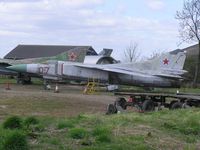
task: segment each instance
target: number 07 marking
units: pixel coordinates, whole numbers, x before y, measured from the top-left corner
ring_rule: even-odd
[[[49,70],[49,67],[39,67],[39,73],[42,74],[47,74]]]

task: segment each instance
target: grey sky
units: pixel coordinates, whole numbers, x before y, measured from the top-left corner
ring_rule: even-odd
[[[0,57],[2,57],[12,49],[19,44],[46,44],[77,45],[92,45],[98,52],[103,48],[113,48],[115,57],[119,58],[123,55],[123,51],[132,40],[138,42],[142,54],[146,56],[151,54],[154,51],[169,51],[178,48],[177,44],[179,43],[178,34],[178,23],[174,18],[176,11],[182,7],[182,0],[173,1],[173,0],[166,1],[166,0],[116,0],[1,0],[0,3]],[[185,44],[180,46],[183,47],[188,46]]]

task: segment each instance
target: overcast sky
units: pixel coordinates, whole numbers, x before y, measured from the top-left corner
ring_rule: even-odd
[[[139,43],[139,49],[143,55],[148,56],[154,51],[168,51],[188,46],[188,44],[177,46],[180,41],[178,37],[178,23],[175,19],[176,10],[182,10],[183,0],[0,0],[0,57],[2,57],[19,44],[37,44],[70,45],[91,45],[98,52],[104,48],[110,48],[114,49],[114,56],[118,58],[122,57],[124,49],[128,46],[131,41]]]

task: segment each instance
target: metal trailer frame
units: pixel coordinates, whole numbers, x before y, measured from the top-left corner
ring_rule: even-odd
[[[121,112],[125,111],[128,106],[135,107],[140,111],[138,112],[143,112],[154,111],[157,106],[158,110],[159,110],[163,107],[171,109],[185,108],[194,107],[200,107],[200,95],[196,94],[186,93],[173,94],[161,93],[131,93],[119,92],[115,92],[114,94],[121,97],[118,97],[114,103],[115,104],[109,104],[107,110],[107,114],[112,114],[116,113],[120,111]],[[129,98],[127,101],[126,98],[123,96],[129,96]]]

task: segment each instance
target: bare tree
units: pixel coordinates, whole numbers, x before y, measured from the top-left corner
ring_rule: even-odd
[[[156,50],[152,52],[152,53],[148,59],[153,59],[157,57],[159,57],[164,53],[160,50]]]
[[[131,42],[130,41],[130,45],[125,49],[124,53],[126,61],[133,62],[139,61],[138,60],[140,56],[140,53],[138,51],[138,43],[134,42],[135,43]]]
[[[181,11],[177,11],[176,18],[178,21],[179,19],[180,29],[179,31],[180,35],[181,39],[182,37],[183,42],[198,42],[198,57],[195,65],[196,65],[195,73],[193,82],[193,86],[196,87],[198,81],[198,77],[200,66],[200,0],[188,0],[184,2],[184,4],[183,8]]]

